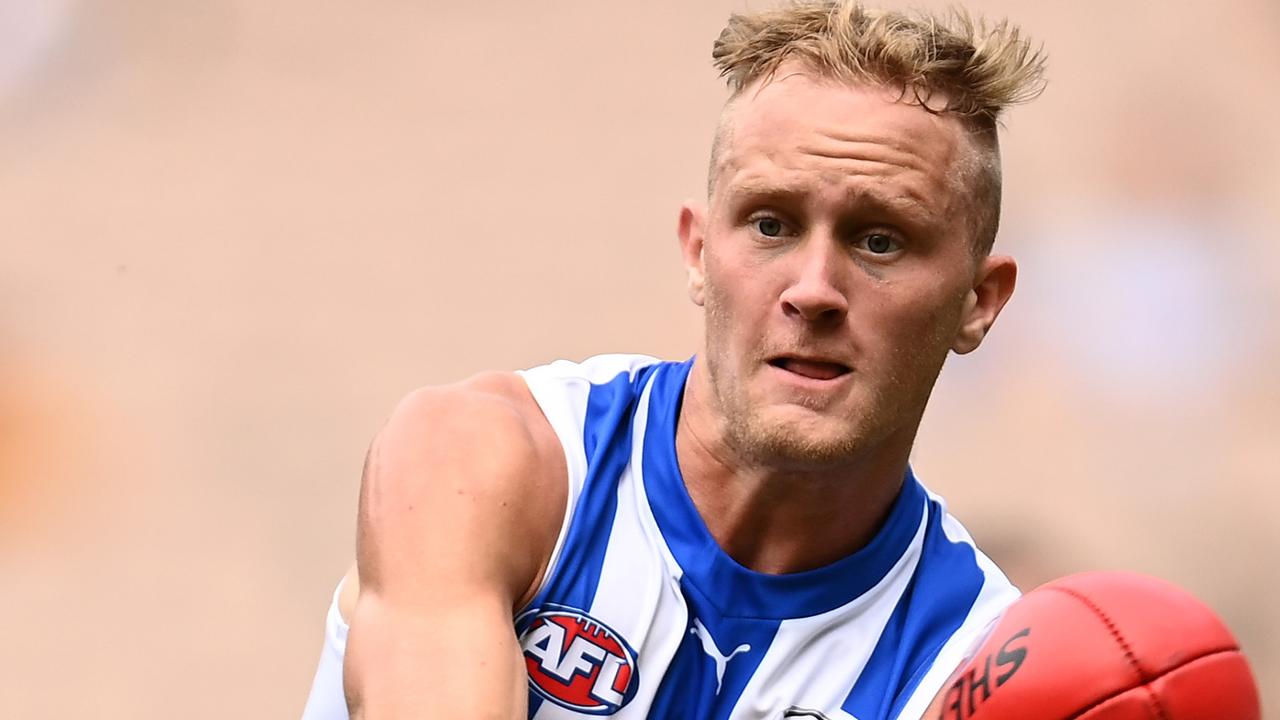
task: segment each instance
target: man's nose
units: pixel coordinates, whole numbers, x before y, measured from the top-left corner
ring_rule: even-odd
[[[797,272],[793,280],[780,297],[784,313],[811,323],[829,323],[843,320],[850,308],[841,279],[842,267],[840,249],[831,239],[810,238],[799,251]]]

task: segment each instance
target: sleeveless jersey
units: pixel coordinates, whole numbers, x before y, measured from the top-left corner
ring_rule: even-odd
[[[980,551],[938,498],[926,491],[909,471],[884,525],[865,548],[828,566],[797,574],[768,575],[741,566],[719,548],[687,493],[675,454],[675,430],[683,390],[692,362],[672,363],[635,355],[603,355],[578,363],[562,361],[520,372],[563,445],[568,467],[569,500],[563,525],[541,588],[514,622],[529,676],[529,720],[579,720],[591,716],[663,720],[917,720],[968,649],[1019,593]],[[324,707],[341,701],[340,662],[346,627],[333,607],[323,660],[304,720],[345,719],[346,711],[326,713]]]

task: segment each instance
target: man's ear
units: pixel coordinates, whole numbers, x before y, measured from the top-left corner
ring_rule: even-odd
[[[1013,293],[1017,275],[1017,264],[1010,256],[990,255],[982,260],[975,275],[973,286],[966,299],[959,328],[952,347],[956,353],[963,354],[970,352],[978,347]]]
[[[698,306],[704,305],[705,273],[703,255],[707,210],[705,204],[693,201],[686,201],[682,206],[679,214],[677,231],[682,257],[687,273],[687,287],[690,299]]]

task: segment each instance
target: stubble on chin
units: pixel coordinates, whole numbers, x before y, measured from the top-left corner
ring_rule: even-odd
[[[795,418],[771,417],[770,407],[750,398],[746,380],[751,368],[730,368],[709,351],[707,361],[707,373],[723,440],[735,455],[756,466],[808,470],[843,464],[857,457],[885,437],[884,398],[874,391],[863,407],[852,408],[850,414],[821,417],[829,411],[820,399],[796,404],[812,412],[818,423],[816,427]]]
[[[947,352],[935,343],[898,352],[892,367],[885,370],[880,378],[855,377],[857,403],[834,409],[820,398],[797,399],[796,405],[813,413],[808,420],[797,417],[805,413],[776,412],[776,408],[750,397],[750,380],[764,363],[763,358],[736,359],[718,352],[708,336],[706,370],[722,438],[735,455],[754,465],[799,470],[815,470],[844,465],[866,456],[894,436],[906,433],[910,444]]]

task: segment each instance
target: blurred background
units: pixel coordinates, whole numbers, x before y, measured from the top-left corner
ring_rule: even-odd
[[[709,62],[710,47],[729,11],[767,5],[716,0],[490,2],[277,0],[0,0],[0,629],[0,708],[10,718],[286,718],[300,715],[317,657],[330,591],[352,559],[355,498],[365,446],[400,396],[419,385],[614,350],[686,358],[698,344],[701,318],[685,298],[673,230],[679,201],[702,192],[710,138],[725,91]],[[1253,660],[1271,715],[1280,716],[1280,372],[1280,140],[1280,6],[1273,0],[1215,2],[972,0],[973,10],[1018,21],[1051,55],[1048,92],[1005,120],[1006,212],[999,248],[1021,259],[1020,287],[987,346],[947,365],[919,440],[915,468],[1024,588],[1073,570],[1107,568],[1153,572],[1189,587],[1227,617]]]

